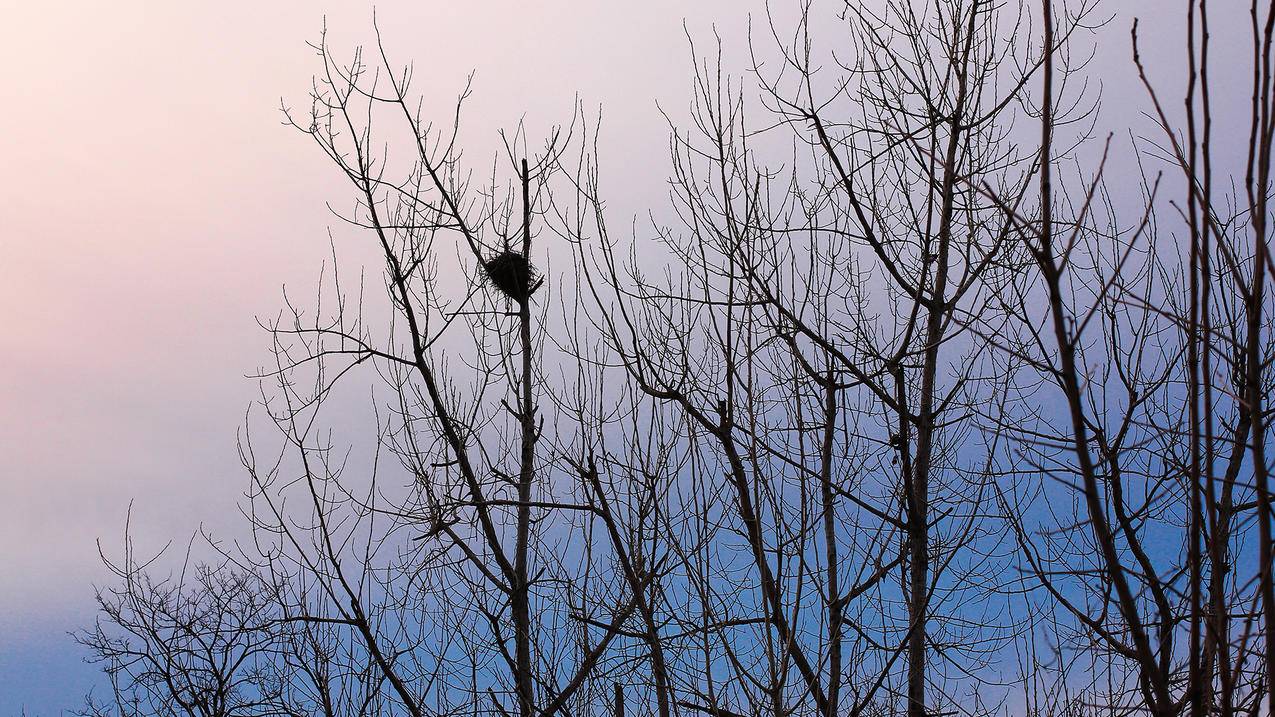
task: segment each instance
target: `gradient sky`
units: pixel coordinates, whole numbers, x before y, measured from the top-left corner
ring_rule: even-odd
[[[66,633],[93,620],[91,583],[102,580],[95,539],[112,552],[118,546],[130,500],[138,545],[153,548],[200,525],[232,533],[238,523],[235,504],[247,482],[235,454],[235,433],[257,389],[245,376],[267,358],[267,339],[252,317],[276,313],[283,283],[300,290],[312,286],[328,250],[326,201],[344,202],[348,188],[305,138],[280,125],[280,98],[303,107],[317,59],[304,42],[317,39],[325,17],[337,52],[372,39],[370,2],[17,2],[0,3],[0,157],[0,580],[0,714],[52,714],[77,706],[95,674]],[[471,70],[477,72],[466,135],[476,139],[467,156],[486,159],[497,131],[525,115],[534,128],[569,119],[576,92],[586,107],[604,106],[603,176],[611,209],[628,216],[664,200],[667,130],[655,102],[678,113],[689,98],[688,53],[682,23],[702,37],[716,24],[725,42],[742,51],[748,16],[763,6],[756,0],[610,2],[393,0],[375,4],[387,46],[395,59],[417,63],[418,91],[445,109]],[[1102,78],[1120,93],[1136,95],[1128,62],[1127,18],[1120,16],[1104,37]],[[1149,53],[1181,51],[1152,39]]]
[[[50,714],[77,705],[93,674],[65,633],[92,620],[91,582],[103,579],[94,541],[117,548],[130,499],[139,546],[157,547],[203,523],[222,532],[236,527],[235,502],[247,483],[234,449],[235,434],[256,387],[243,377],[266,359],[267,338],[252,319],[278,310],[281,285],[312,286],[327,251],[327,200],[344,201],[347,187],[305,138],[280,125],[280,98],[305,106],[309,77],[319,68],[306,40],[316,40],[325,18],[338,51],[372,39],[371,2],[130,2],[4,3],[0,28],[0,139],[5,169],[0,181],[0,522],[0,714]],[[665,131],[654,102],[681,104],[688,91],[683,17],[703,31],[713,19],[740,35],[747,16],[725,10],[734,3],[587,3],[484,0],[477,2],[380,2],[375,6],[391,52],[418,64],[418,91],[447,107],[471,70],[477,72],[467,134],[487,142],[524,113],[534,126],[569,119],[575,92],[588,106],[604,105],[613,162],[612,183],[663,195]]]

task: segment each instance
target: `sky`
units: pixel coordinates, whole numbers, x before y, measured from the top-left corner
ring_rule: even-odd
[[[0,482],[0,714],[52,714],[77,706],[95,674],[66,633],[93,621],[92,583],[105,581],[95,542],[116,553],[130,504],[138,547],[157,547],[202,525],[223,533],[237,526],[236,503],[247,483],[235,453],[235,436],[257,388],[246,376],[267,360],[268,338],[253,319],[277,312],[285,284],[297,290],[313,284],[328,250],[328,201],[342,202],[348,190],[313,145],[281,124],[280,99],[302,106],[318,60],[305,42],[317,40],[325,20],[338,53],[373,39],[371,2],[0,2],[0,148],[6,169],[0,179]],[[681,102],[688,88],[683,20],[704,31],[713,20],[737,33],[747,20],[728,2],[571,3],[481,0],[474,2],[378,2],[375,9],[389,49],[418,66],[418,91],[446,109],[471,71],[477,73],[467,130],[490,141],[525,115],[533,126],[569,120],[576,92],[588,107],[604,106],[613,159],[628,188],[662,196],[666,129],[655,102]]]
[[[338,54],[373,38],[371,2],[166,2],[134,0],[35,3],[0,0],[0,292],[0,714],[51,715],[78,706],[96,674],[67,633],[93,621],[92,584],[105,581],[96,541],[110,554],[120,545],[128,511],[138,545],[157,547],[200,526],[234,532],[246,477],[236,458],[235,436],[257,387],[247,376],[267,359],[268,338],[253,319],[279,310],[282,287],[312,287],[328,251],[328,229],[336,223],[324,205],[348,197],[343,181],[305,138],[281,124],[280,101],[303,106],[317,59],[305,42],[317,40],[325,21]],[[525,117],[533,127],[569,120],[574,100],[604,110],[604,180],[616,212],[633,214],[665,197],[667,127],[657,107],[682,108],[691,94],[684,26],[701,38],[716,29],[728,45],[742,51],[749,16],[764,6],[752,0],[614,2],[385,0],[374,7],[388,48],[397,61],[417,63],[418,91],[446,112],[470,71],[477,73],[466,128],[483,158],[497,132]],[[1137,94],[1128,62],[1127,14],[1114,2],[1118,17],[1099,45],[1103,80],[1114,86],[1116,115],[1123,95]],[[1163,41],[1170,29],[1151,27],[1150,55],[1181,50]]]

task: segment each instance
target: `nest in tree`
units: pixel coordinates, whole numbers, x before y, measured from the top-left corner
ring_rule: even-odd
[[[529,297],[539,286],[541,282],[536,278],[534,269],[523,254],[511,251],[505,251],[483,262],[483,269],[489,281],[503,294],[521,304],[526,302]]]

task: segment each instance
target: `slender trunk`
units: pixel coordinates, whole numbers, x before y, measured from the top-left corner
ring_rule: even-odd
[[[515,631],[516,686],[518,697],[520,717],[532,717],[534,713],[534,680],[531,652],[530,600],[528,570],[532,496],[536,436],[535,415],[532,393],[532,340],[529,296],[525,292],[519,303],[519,336],[523,370],[519,379],[520,467],[517,487],[518,497],[514,576],[510,599]],[[521,163],[523,254],[529,262],[531,209],[529,194],[530,176],[525,158]],[[523,280],[530,281],[529,274]]]
[[[1269,204],[1272,125],[1271,106],[1272,77],[1271,72],[1272,34],[1275,27],[1275,12],[1268,11],[1260,42],[1260,58],[1257,62],[1258,81],[1254,89],[1249,179],[1249,194],[1254,240],[1253,276],[1246,304],[1246,405],[1252,421],[1251,450],[1257,501],[1259,532],[1259,587],[1264,633],[1263,647],[1267,714],[1275,714],[1275,622],[1275,587],[1272,580],[1272,562],[1275,558],[1275,547],[1272,542],[1270,485],[1265,453],[1264,376],[1265,343],[1262,336],[1268,254],[1267,224]],[[1256,3],[1252,8],[1256,25]]]
[[[944,169],[934,282],[929,298],[917,422],[916,462],[907,487],[909,513],[907,523],[909,566],[908,717],[926,717],[926,649],[930,591],[929,496],[935,437],[937,430],[935,398],[939,357],[948,309],[947,298],[953,217],[958,176],[957,159],[965,129],[963,123],[967,93],[968,70],[979,5],[976,1],[971,9],[957,74],[959,84],[954,110],[948,123],[949,134],[943,162]]]
[[[1206,548],[1210,570],[1206,614],[1208,621],[1205,629],[1201,673],[1203,694],[1200,699],[1204,715],[1217,707],[1223,717],[1233,714],[1233,690],[1230,667],[1226,582],[1231,520],[1231,489],[1224,486],[1222,496],[1218,494],[1213,472],[1216,458],[1212,377],[1213,328],[1210,314],[1212,278],[1210,238],[1213,233],[1211,142],[1212,122],[1209,70],[1209,17],[1206,0],[1198,0],[1199,36],[1199,83],[1203,124],[1199,169],[1202,176],[1199,259],[1199,346],[1202,440],[1204,523],[1200,528],[1207,538]],[[1194,182],[1197,168],[1193,167],[1191,174]]]
[[[1170,708],[1169,687],[1165,676],[1161,673],[1124,568],[1099,487],[1098,467],[1090,453],[1090,436],[1084,411],[1084,400],[1076,347],[1077,337],[1073,336],[1063,294],[1061,268],[1068,258],[1055,256],[1053,242],[1052,185],[1053,95],[1053,63],[1054,41],[1052,15],[1052,0],[1042,0],[1044,29],[1043,96],[1041,117],[1040,184],[1041,219],[1039,245],[1033,252],[1046,283],[1051,326],[1059,356],[1058,377],[1067,402],[1072,442],[1082,480],[1085,504],[1104,567],[1104,574],[1110,580],[1121,616],[1126,623],[1138,664],[1139,682],[1148,711],[1153,715],[1166,714]]]
[[[825,379],[824,431],[821,453],[821,496],[824,530],[828,611],[829,670],[827,694],[828,704],[828,717],[834,717],[837,709],[842,665],[842,654],[843,606],[840,595],[838,554],[832,464],[837,412],[837,392],[834,373],[829,369]]]
[[[1265,433],[1263,400],[1264,348],[1261,332],[1262,324],[1267,253],[1265,225],[1266,168],[1260,173],[1259,196],[1263,197],[1254,214],[1255,248],[1253,281],[1247,314],[1247,395],[1246,400],[1253,424],[1251,445],[1259,518],[1259,543],[1260,587],[1264,627],[1264,655],[1268,714],[1275,714],[1275,643],[1271,639],[1275,632],[1275,588],[1272,584],[1272,561],[1275,557],[1272,541],[1270,485],[1265,454]],[[1263,154],[1268,152],[1264,145]]]
[[[1208,649],[1204,646],[1203,585],[1202,547],[1204,528],[1203,490],[1201,485],[1202,467],[1200,344],[1201,284],[1208,279],[1202,276],[1201,253],[1200,207],[1194,187],[1188,187],[1187,212],[1190,234],[1188,286],[1188,312],[1186,332],[1187,354],[1186,358],[1189,444],[1190,459],[1188,474],[1190,515],[1188,520],[1187,565],[1190,607],[1189,614],[1189,661],[1187,695],[1191,717],[1203,717],[1206,709],[1207,685],[1211,680],[1206,666]],[[1193,185],[1197,181],[1198,141],[1197,137],[1195,95],[1198,78],[1196,63],[1196,6],[1193,0],[1188,5],[1187,29],[1188,51],[1188,86],[1185,99],[1187,124],[1188,159],[1186,168],[1187,181]]]

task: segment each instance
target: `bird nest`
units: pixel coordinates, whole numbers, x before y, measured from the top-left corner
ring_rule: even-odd
[[[511,251],[505,251],[483,262],[484,273],[491,285],[508,297],[521,304],[526,302],[531,294],[538,288],[541,282],[536,277],[534,268],[522,254]]]

